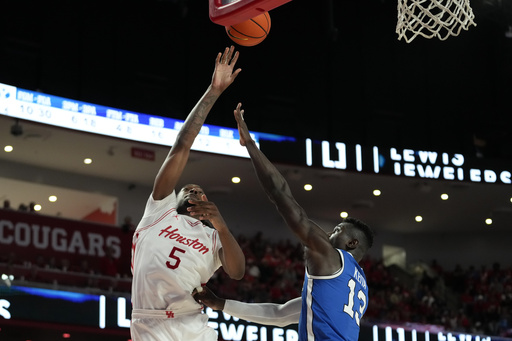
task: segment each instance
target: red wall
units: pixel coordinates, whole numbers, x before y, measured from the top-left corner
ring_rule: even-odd
[[[132,233],[125,233],[117,226],[58,218],[33,213],[29,213],[0,209],[0,262],[12,262],[19,264],[26,262],[36,263],[41,256],[47,262],[53,257],[58,265],[66,258],[72,266],[78,266],[84,258],[94,269],[99,269],[101,264],[106,258],[106,247],[112,247],[114,258],[118,264],[118,268],[121,275],[130,274],[131,241]]]

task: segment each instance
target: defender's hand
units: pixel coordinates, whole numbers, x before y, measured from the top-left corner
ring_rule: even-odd
[[[225,299],[220,298],[217,296],[209,289],[204,285],[200,293],[196,288],[192,293],[193,298],[200,304],[205,305],[209,307],[214,310],[223,310],[225,305]]]
[[[246,143],[252,139],[249,132],[248,128],[245,122],[243,116],[245,111],[241,109],[242,104],[240,103],[239,103],[234,111],[234,115],[238,125],[238,129],[240,137],[240,143],[242,146],[246,146]]]

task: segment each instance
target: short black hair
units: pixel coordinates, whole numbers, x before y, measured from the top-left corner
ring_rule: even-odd
[[[371,248],[373,244],[374,237],[374,233],[373,231],[367,224],[356,218],[350,217],[348,217],[343,219],[342,223],[348,223],[352,225],[357,229],[361,231],[365,235],[368,248]]]

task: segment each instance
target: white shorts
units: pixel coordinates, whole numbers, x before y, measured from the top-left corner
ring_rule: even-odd
[[[133,341],[217,341],[218,337],[216,331],[207,325],[208,321],[208,315],[204,314],[190,314],[167,319],[157,318],[133,318],[130,329],[131,333],[131,337]]]

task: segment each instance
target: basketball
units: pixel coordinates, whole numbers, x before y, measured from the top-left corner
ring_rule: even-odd
[[[262,42],[267,36],[269,32],[271,25],[271,20],[267,11],[257,16],[246,21],[233,25],[225,27],[227,33],[231,40],[232,40],[237,44],[243,46],[254,46]]]

